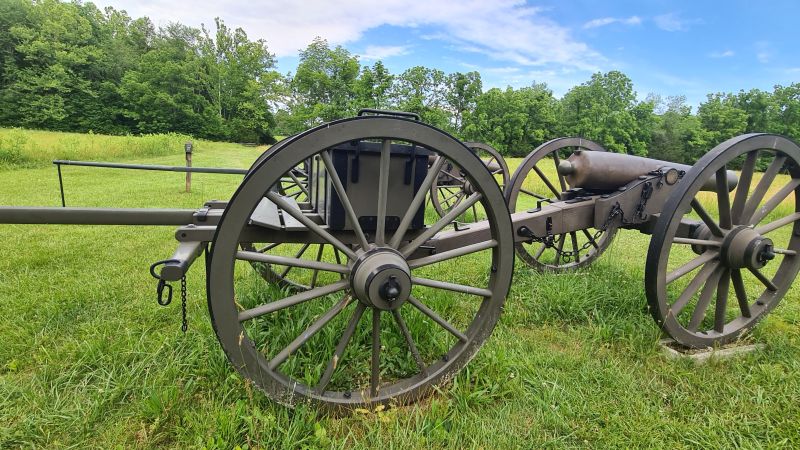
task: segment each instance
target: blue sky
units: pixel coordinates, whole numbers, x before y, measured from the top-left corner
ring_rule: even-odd
[[[450,72],[480,71],[485,88],[529,85],[534,81],[547,83],[558,97],[571,87],[587,80],[596,71],[621,70],[631,78],[640,99],[650,93],[686,96],[690,104],[697,106],[711,92],[736,92],[753,88],[771,90],[774,85],[800,82],[800,48],[797,44],[797,18],[800,14],[800,1],[612,1],[436,0],[328,1],[318,0],[295,1],[283,0],[253,1],[174,0],[169,2],[150,0],[99,0],[96,4],[126,10],[134,17],[147,15],[159,26],[175,20],[191,25],[212,24],[217,15],[232,27],[242,27],[250,38],[264,38],[277,57],[280,72],[294,72],[300,51],[317,35],[328,40],[331,45],[341,45],[370,65],[379,58],[396,74],[417,64]]]

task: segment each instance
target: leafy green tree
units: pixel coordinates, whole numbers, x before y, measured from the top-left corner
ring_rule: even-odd
[[[221,139],[262,143],[272,141],[272,129],[275,124],[270,104],[276,100],[275,93],[280,76],[274,69],[274,57],[268,50],[264,40],[250,41],[242,28],[231,30],[217,17],[215,34],[212,38],[208,30],[203,29],[204,36],[200,45],[206,94],[217,116],[209,119],[204,133]]]
[[[757,89],[752,89],[748,91],[741,90],[735,97],[734,105],[738,108],[745,112],[747,116],[747,123],[744,131],[748,133],[755,132],[765,132],[772,129],[771,116],[775,108],[773,98],[771,93]]]
[[[708,132],[706,141],[712,146],[716,145],[721,142],[735,136],[745,133],[748,125],[748,114],[737,106],[736,98],[733,94],[716,93],[714,94],[708,94],[706,102],[701,103],[698,109],[698,117],[703,127]]]
[[[326,41],[318,37],[304,50],[300,53],[300,62],[291,83],[292,95],[289,106],[293,117],[292,132],[297,132],[320,123],[353,115],[356,108],[354,103],[357,78],[360,72],[359,59],[341,46],[331,49]]]
[[[648,151],[648,156],[657,159],[690,164],[694,162],[691,158],[696,148],[701,148],[705,145],[704,134],[699,119],[691,113],[691,107],[687,105],[685,96],[668,97],[662,114],[656,117],[656,122],[653,127],[651,142]]]
[[[448,127],[450,120],[450,115],[446,110],[446,101],[445,94],[447,87],[445,74],[441,70],[428,68],[421,66],[416,66],[408,69],[395,78],[392,95],[395,104],[399,110],[418,114],[424,122],[442,128]]]
[[[452,128],[455,133],[460,134],[463,132],[464,124],[464,116],[474,109],[476,105],[478,97],[482,92],[482,84],[480,75],[476,70],[465,74],[458,72],[447,75],[445,82],[446,83],[444,99],[446,104],[452,115]]]
[[[545,84],[536,84],[517,90],[509,87],[504,90],[493,88],[477,97],[475,110],[466,116],[464,133],[467,139],[485,142],[495,147],[504,154],[515,156],[524,156],[536,146],[553,137],[556,119],[556,101]]]
[[[779,133],[790,137],[796,140],[800,140],[800,83],[794,83],[788,86],[783,86],[779,85],[775,86],[772,96],[774,104],[770,118],[769,131]]]
[[[647,101],[638,104],[631,80],[620,71],[612,71],[605,74],[599,73],[594,74],[589,81],[568,91],[561,101],[562,111],[562,129],[565,134],[582,136],[597,141],[612,151],[643,155],[647,154],[647,147],[653,123],[653,104]]]
[[[202,95],[205,86],[200,76],[202,63],[195,47],[202,36],[198,30],[178,24],[171,24],[158,35],[153,44],[153,49],[143,55],[136,69],[128,71],[123,78],[119,91],[126,104],[125,115],[135,122],[138,131],[144,133],[159,133],[173,131],[202,136],[208,129],[207,121],[212,117],[210,101]]]
[[[391,107],[390,98],[390,91],[395,77],[391,74],[381,61],[376,61],[372,67],[364,66],[361,71],[361,73],[355,84],[355,101],[357,109],[365,108],[382,109],[387,109]]]

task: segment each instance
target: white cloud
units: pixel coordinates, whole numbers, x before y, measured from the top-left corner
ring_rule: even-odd
[[[654,17],[654,21],[657,27],[665,31],[675,32],[676,31],[688,31],[690,25],[702,23],[702,20],[698,19],[682,19],[678,13],[668,13]]]
[[[391,57],[405,55],[410,52],[410,46],[377,46],[371,45],[366,47],[364,53],[359,55],[362,60],[372,61],[377,60],[384,60]]]
[[[756,53],[756,57],[759,62],[763,64],[769,63],[773,54],[770,43],[766,41],[759,41],[755,43]]]
[[[712,58],[724,58],[731,57],[735,55],[734,51],[728,49],[728,50],[723,51],[719,52],[713,52],[708,55]]]
[[[640,17],[636,16],[632,16],[627,18],[621,18],[609,17],[594,19],[590,21],[585,23],[583,26],[584,29],[588,29],[600,27],[616,23],[620,23],[626,25],[639,25],[642,21]]]
[[[431,26],[442,31],[427,38],[448,41],[496,59],[531,66],[558,65],[596,71],[605,59],[585,43],[575,40],[567,29],[542,15],[542,10],[527,6],[525,0],[497,0],[490,2],[479,0],[431,0],[420,2],[410,2],[406,0],[354,0],[346,2],[333,2],[329,0],[272,0],[268,2],[254,2],[247,0],[220,2],[212,0],[177,0],[167,3],[160,0],[96,0],[100,6],[110,5],[126,10],[134,17],[148,15],[157,25],[177,20],[190,25],[213,24],[213,18],[219,15],[230,27],[243,27],[251,38],[264,38],[272,52],[279,56],[294,56],[318,35],[334,45],[356,42],[369,30],[384,25],[408,28]]]

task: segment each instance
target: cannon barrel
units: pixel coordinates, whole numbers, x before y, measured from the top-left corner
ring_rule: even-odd
[[[632,155],[607,152],[583,151],[577,150],[567,160],[563,160],[558,167],[558,172],[565,177],[570,187],[597,190],[615,190],[635,180],[639,177],[660,169],[674,168],[679,171],[688,172],[691,166],[665,161],[640,157]],[[738,177],[735,171],[727,171],[728,190],[732,191],[738,183]],[[711,191],[716,190],[716,180],[712,176],[703,186],[702,190]]]

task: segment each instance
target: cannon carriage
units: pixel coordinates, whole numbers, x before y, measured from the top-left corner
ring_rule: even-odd
[[[600,145],[578,137],[550,140],[530,153],[501,189],[492,166],[459,140],[414,118],[386,112],[335,121],[280,141],[257,159],[229,201],[211,201],[196,210],[0,207],[0,223],[152,225],[175,225],[178,248],[171,257],[152,267],[162,292],[169,283],[182,280],[196,258],[206,250],[207,301],[215,333],[233,367],[275,400],[289,405],[306,401],[331,409],[414,402],[447,381],[475,355],[496,326],[511,285],[516,255],[534,270],[565,271],[587,266],[605,251],[621,228],[652,235],[646,259],[644,286],[651,315],[668,336],[686,347],[706,347],[731,343],[761,320],[787,294],[800,268],[800,146],[776,135],[751,134],[724,141],[691,166],[604,152]],[[438,193],[437,183],[459,181],[461,198],[446,208],[425,208]]]

